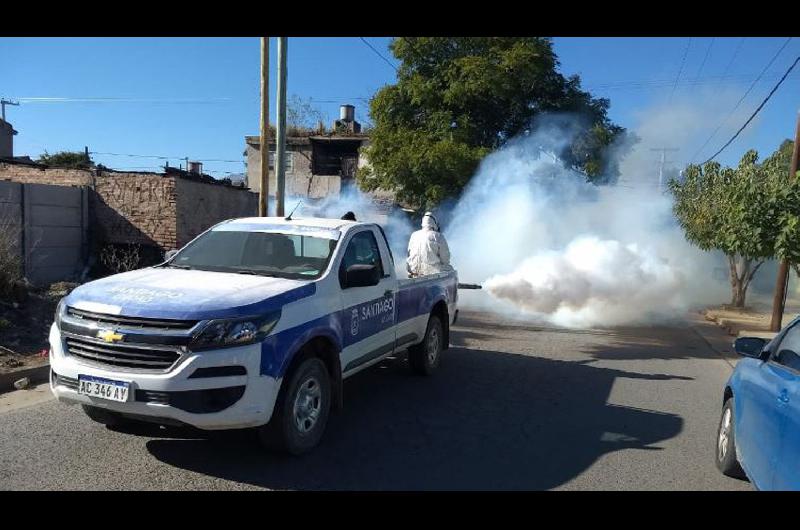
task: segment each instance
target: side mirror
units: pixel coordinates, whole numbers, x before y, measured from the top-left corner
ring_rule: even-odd
[[[734,351],[742,356],[754,358],[761,358],[764,347],[768,342],[766,339],[757,337],[740,337],[735,340],[733,344]]]
[[[173,249],[166,252],[165,251],[164,257],[164,261],[168,261],[173,258],[178,251],[177,249]]]
[[[345,270],[342,286],[343,289],[354,287],[364,287],[377,285],[380,281],[380,274],[376,265],[369,265],[357,264],[349,267]]]

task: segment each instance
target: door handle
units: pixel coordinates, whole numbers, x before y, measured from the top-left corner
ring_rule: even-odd
[[[784,404],[789,402],[789,397],[787,389],[783,389],[780,394],[778,398],[779,402],[784,403]]]
[[[389,297],[393,295],[393,291],[391,290],[386,290],[384,293],[384,297]]]

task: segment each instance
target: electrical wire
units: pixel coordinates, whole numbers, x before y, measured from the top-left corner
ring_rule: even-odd
[[[399,69],[392,63],[383,55],[376,49],[363,37],[358,38],[365,44],[376,54],[391,67],[399,74]]]
[[[788,75],[800,61],[800,56],[798,56],[778,83],[773,88],[767,96],[748,119],[726,144],[721,147],[716,153],[703,163],[704,164],[712,160],[731,144],[755,117],[769,100],[786,78]]]
[[[171,156],[149,155],[122,153],[98,152],[90,151],[90,154],[109,156],[121,156],[137,158],[143,158],[165,160],[183,160],[187,158],[186,156]],[[193,159],[190,161],[207,162],[241,163],[245,162],[242,160],[210,159]]]
[[[696,78],[699,78],[701,74],[709,56],[715,40],[715,38],[712,38],[706,51],[706,53],[703,59],[696,75]]]
[[[716,135],[719,131],[728,121],[733,115],[747,96],[757,84],[763,75],[789,43],[793,39],[790,36],[773,56],[767,65],[749,87],[738,101],[734,107],[727,116],[712,133],[711,135],[691,158],[691,160],[695,160],[697,157]],[[788,74],[788,71],[781,79],[779,83],[782,83]],[[788,69],[790,73],[792,68]],[[713,159],[715,157],[711,157],[709,160]]]
[[[727,74],[733,64],[747,37],[742,37],[734,51],[731,58],[722,74],[722,78]]]
[[[678,73],[676,79],[669,97],[670,104],[676,88],[677,88],[678,82],[682,73],[687,55],[691,45],[692,40],[691,36],[688,40],[686,48],[683,55]]]

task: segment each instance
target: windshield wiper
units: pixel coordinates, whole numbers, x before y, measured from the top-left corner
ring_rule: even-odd
[[[165,267],[176,268],[187,270],[192,270],[192,267],[188,265],[184,265],[168,263],[164,265]]]
[[[242,270],[238,270],[232,271],[238,274],[256,275],[263,276],[273,276],[272,274],[265,272],[261,272],[248,269],[240,269]]]

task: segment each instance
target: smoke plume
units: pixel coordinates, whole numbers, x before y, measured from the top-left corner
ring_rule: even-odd
[[[564,127],[565,116],[540,120],[529,134],[511,140],[506,146],[485,158],[450,217],[445,231],[461,281],[483,283],[485,290],[461,295],[461,306],[493,311],[573,327],[598,327],[649,323],[682,317],[693,304],[719,302],[725,295],[725,285],[713,279],[714,268],[719,266],[718,257],[689,246],[671,214],[671,198],[658,190],[658,171],[651,155],[645,164],[621,163],[622,175],[618,185],[596,186],[587,182],[585,176],[566,168],[553,154],[572,141],[577,127]],[[640,156],[647,143],[635,147],[632,159]]]

